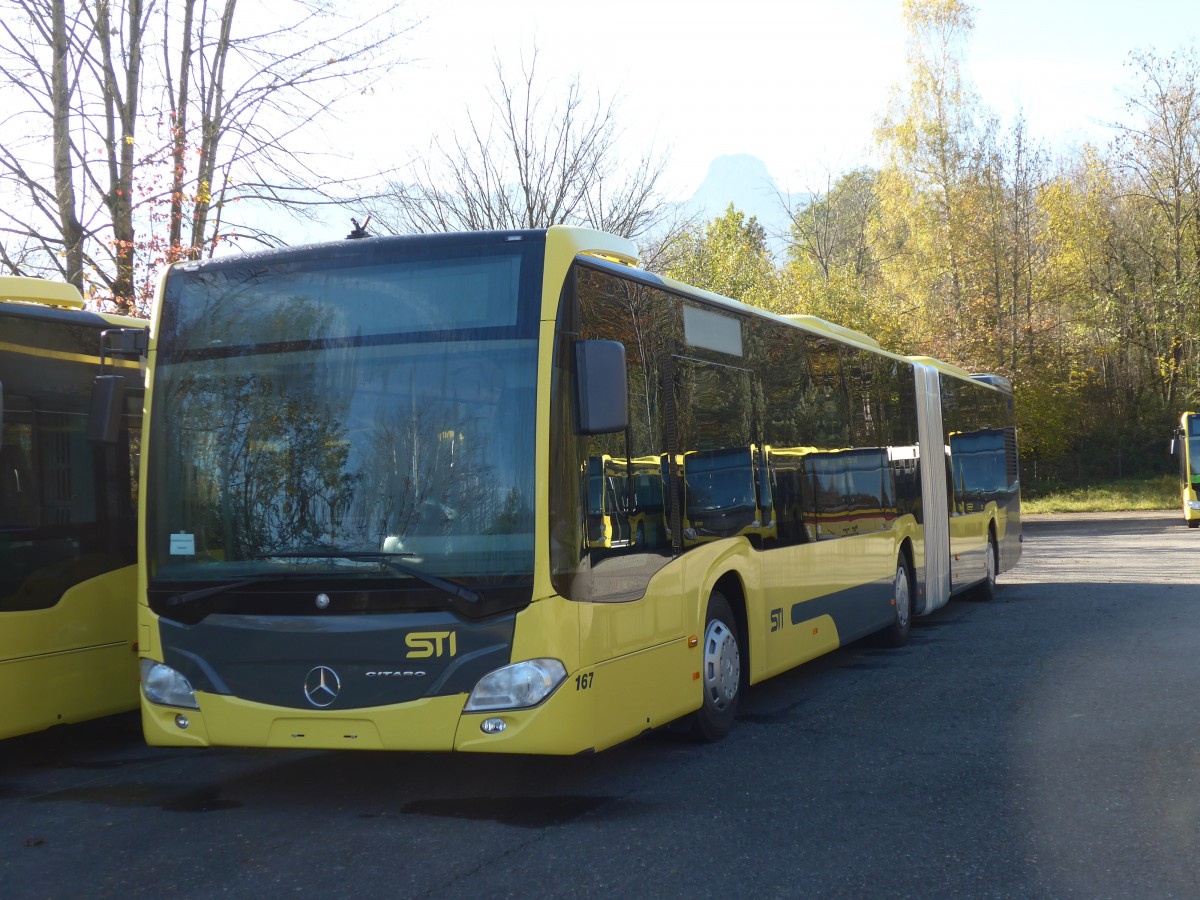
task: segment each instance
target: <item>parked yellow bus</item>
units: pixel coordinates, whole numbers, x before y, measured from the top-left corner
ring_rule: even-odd
[[[1181,415],[1180,424],[1173,435],[1171,444],[1172,452],[1178,457],[1180,488],[1184,520],[1189,528],[1200,527],[1200,415],[1194,412],[1185,412]]]
[[[138,704],[138,671],[136,651],[136,474],[141,413],[141,370],[137,360],[109,359],[113,371],[124,375],[129,388],[116,415],[112,440],[89,440],[88,426],[94,380],[101,370],[102,334],[142,329],[147,322],[86,311],[78,291],[72,285],[3,275],[0,279],[0,739],[136,708]]]
[[[972,587],[985,596],[1020,556],[1020,506],[1012,387],[939,362],[890,354],[863,335],[814,319],[780,317],[641,270],[630,242],[599,232],[557,226],[546,230],[370,238],[175,265],[162,283],[150,346],[140,545],[139,616],[144,731],[150,744],[574,754],[597,751],[687,716],[698,738],[719,739],[734,723],[746,687],[865,635],[902,644],[912,621]],[[955,434],[997,429],[1006,439],[988,444],[1006,483],[975,509],[977,463],[954,468]],[[688,480],[706,470],[737,471],[738,502],[688,509]]]

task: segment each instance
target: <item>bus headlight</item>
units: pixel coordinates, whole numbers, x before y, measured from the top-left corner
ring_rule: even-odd
[[[195,698],[193,688],[185,677],[176,670],[154,660],[143,658],[140,662],[142,688],[147,699],[156,704],[168,706],[198,709],[198,704]]]
[[[1194,510],[1200,510],[1200,501],[1196,500],[1188,500],[1187,503],[1188,508]]]
[[[566,668],[558,659],[536,659],[513,664],[494,671],[479,680],[468,699],[463,711],[475,711],[520,708],[535,706],[552,693],[566,678]]]

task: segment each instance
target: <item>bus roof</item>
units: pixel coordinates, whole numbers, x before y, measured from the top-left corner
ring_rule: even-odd
[[[1013,393],[1013,386],[1011,380],[1001,375],[989,373],[974,373],[970,376],[975,380],[996,387],[1009,393]]]
[[[952,375],[968,381],[972,380],[971,374],[960,367],[948,362],[933,357],[922,355],[914,355],[907,358],[913,362],[924,364],[932,367],[943,373]]]
[[[94,321],[89,324],[100,325],[102,321],[118,327],[147,328],[150,320],[123,315],[88,310],[80,292],[72,284],[33,277],[17,276],[0,276],[0,303],[25,304],[56,310],[70,310],[97,317],[100,321]]]
[[[547,229],[547,241],[558,239],[571,244],[576,254],[591,256],[629,267],[638,267],[639,259],[636,246],[631,241],[600,231],[581,227],[556,225]]]
[[[815,316],[802,314],[786,314],[781,317],[808,327],[811,330],[826,332],[841,339],[857,342],[876,349],[882,349],[881,344],[874,338],[850,328],[836,324]]]
[[[72,284],[31,277],[15,276],[0,276],[0,300],[8,302],[22,302],[64,308],[83,309],[85,304],[79,290]]]

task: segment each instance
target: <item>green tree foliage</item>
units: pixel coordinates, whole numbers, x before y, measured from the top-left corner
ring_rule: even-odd
[[[877,129],[881,167],[852,169],[829,180],[792,218],[788,252],[781,266],[774,266],[759,224],[731,207],[722,216],[688,232],[662,255],[659,269],[672,277],[779,312],[811,314],[863,331],[896,352],[939,356],[967,369],[1005,374],[1016,384],[1024,476],[1028,486],[1077,482],[1167,470],[1166,435],[1181,409],[1200,409],[1200,60],[1193,48],[1165,56],[1152,52],[1131,53],[1128,115],[1107,147],[1090,146],[1054,159],[1020,119],[1006,129],[984,105],[964,76],[966,42],[973,26],[972,9],[962,0],[906,0],[903,7],[908,30],[908,69]]]
[[[791,237],[783,284],[786,311],[814,315],[870,334],[886,346],[899,347],[907,341],[906,318],[910,311],[893,302],[883,287],[881,260],[889,251],[880,229],[879,173],[862,167],[841,176],[792,216]]]
[[[1018,391],[1022,449],[1028,479],[1073,481],[1166,469],[1165,435],[1181,409],[1200,406],[1200,61],[1195,51],[1131,53],[1130,67],[1136,86],[1130,95],[1127,121],[1107,148],[1090,147],[1054,160],[1020,120],[1006,130],[982,104],[964,75],[965,44],[973,26],[972,10],[963,0],[906,0],[903,8],[909,36],[907,80],[898,87],[876,133],[883,163],[879,170],[855,169],[833,180],[794,216],[779,308],[813,314],[865,331],[898,352],[934,354],[973,371],[997,372],[1013,379]]]
[[[656,268],[667,276],[746,303],[775,311],[786,312],[793,311],[784,308],[780,290],[780,275],[769,250],[765,231],[754,216],[748,219],[730,203],[725,213],[703,225],[685,230],[669,249],[664,251]]]
[[[959,354],[971,297],[969,248],[980,199],[974,190],[980,165],[979,101],[961,73],[963,46],[973,24],[969,6],[959,0],[904,0],[903,13],[908,32],[908,85],[896,90],[877,136],[886,161],[879,177],[879,201],[887,230],[903,252],[890,254],[885,261],[885,277],[904,295],[920,302],[924,330],[943,336],[947,344],[938,350],[949,355]]]

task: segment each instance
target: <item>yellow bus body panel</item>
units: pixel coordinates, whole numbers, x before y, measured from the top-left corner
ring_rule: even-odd
[[[833,617],[817,603],[828,596],[873,586],[881,590],[893,580],[901,548],[906,539],[911,542],[915,558],[921,530],[911,515],[894,521],[889,529],[864,534],[776,549],[764,555],[764,607],[756,624],[751,625],[751,638],[759,636],[763,644],[756,654],[753,642],[751,658],[758,661],[752,674],[752,683],[778,674],[840,647],[844,640]]]
[[[1190,505],[1195,503],[1200,497],[1196,490],[1189,486],[1184,486],[1181,491],[1182,499],[1182,505],[1185,522],[1189,523],[1200,521],[1200,509],[1194,508]]]
[[[135,603],[136,566],[127,566],[95,577],[69,588],[54,606],[42,609],[0,612],[0,739],[134,709],[138,704]]]
[[[572,673],[553,695],[534,709],[463,714],[454,749],[473,752],[556,754],[567,755],[602,750],[666,724],[700,706],[700,683],[680,674],[698,669],[699,650],[688,648],[685,640],[678,640],[629,654]],[[502,719],[507,727],[500,734],[484,734],[479,726],[488,718]]]
[[[842,641],[832,617],[822,614],[772,633],[768,630],[772,607],[891,579],[905,526],[884,532],[761,553],[741,537],[698,546],[666,566],[653,578],[643,599],[616,603],[583,603],[553,596],[535,602],[517,615],[513,660],[550,657],[562,660],[569,675],[553,694],[535,709],[463,712],[466,694],[420,700],[398,706],[330,712],[277,708],[213,694],[197,693],[200,711],[157,706],[143,701],[144,736],[151,745],[387,749],[569,755],[602,750],[679,719],[701,706],[701,637],[707,597],[722,577],[736,576],[746,597],[754,682],[840,647]],[[154,645],[155,617],[142,607],[144,648]],[[785,587],[787,571],[808,573],[798,589]],[[486,734],[480,727],[487,719],[503,720],[504,731]],[[175,720],[182,713],[189,725],[181,730]],[[838,578],[829,574],[838,571],[855,573]]]
[[[951,516],[949,520],[952,566],[952,584],[955,589],[984,580],[986,576],[986,551],[989,541],[989,525],[995,522],[997,541],[1002,543],[1005,533],[1006,519],[1002,520],[995,502],[989,502],[983,510]]]

